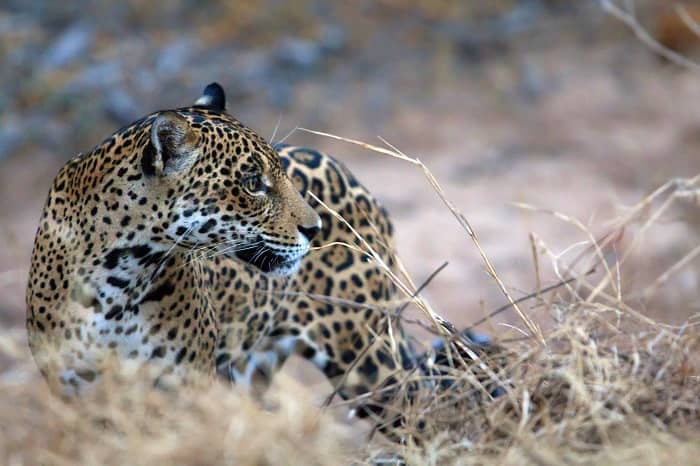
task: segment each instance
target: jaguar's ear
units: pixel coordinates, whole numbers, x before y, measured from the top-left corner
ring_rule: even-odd
[[[197,155],[197,145],[199,138],[186,119],[173,111],[166,111],[157,116],[152,125],[151,132],[151,143],[144,154],[143,167],[147,174],[161,175],[184,170]]]
[[[204,90],[202,96],[195,101],[195,106],[199,106],[208,107],[218,111],[225,111],[226,103],[225,93],[221,85],[215,82],[208,85]]]

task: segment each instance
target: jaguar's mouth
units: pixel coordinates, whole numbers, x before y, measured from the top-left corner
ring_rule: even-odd
[[[297,270],[301,261],[301,257],[290,259],[277,253],[272,249],[264,245],[257,248],[245,248],[235,251],[235,256],[239,259],[257,268],[264,273],[276,276],[289,276]]]
[[[292,275],[297,272],[300,266],[301,262],[301,258],[296,258],[298,259],[287,260],[280,263],[273,269],[266,272],[268,274],[272,276],[281,277],[287,277]]]

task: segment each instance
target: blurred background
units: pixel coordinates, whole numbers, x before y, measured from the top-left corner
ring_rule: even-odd
[[[379,135],[408,155],[421,159],[442,183],[448,197],[467,216],[508,289],[518,298],[537,285],[530,236],[567,262],[583,250],[586,233],[551,214],[520,209],[513,203],[523,203],[577,218],[595,235],[604,235],[612,222],[654,189],[674,177],[688,177],[700,172],[700,76],[696,71],[672,65],[650,52],[621,21],[606,14],[597,2],[582,0],[491,0],[482,3],[459,0],[354,0],[350,2],[314,0],[204,1],[95,1],[4,0],[0,1],[0,326],[18,331],[24,324],[24,290],[35,227],[50,183],[60,166],[80,152],[88,150],[116,129],[152,111],[191,104],[208,82],[219,81],[228,93],[228,111],[267,138],[322,149],[342,160],[389,210],[396,225],[399,252],[414,280],[419,283],[444,261],[450,261],[425,293],[437,311],[463,327],[505,302],[503,296],[487,273],[475,247],[415,166],[348,144],[293,129],[303,127],[382,145]],[[623,290],[641,290],[698,244],[700,217],[690,201],[654,224],[624,268]],[[679,323],[698,310],[698,262],[689,261],[652,296],[628,296],[634,307],[664,321]],[[691,58],[699,41],[668,1],[633,2],[638,20],[654,39]],[[540,256],[541,286],[555,283],[550,257]],[[506,312],[482,329],[493,335],[505,330],[498,322],[518,322]],[[699,8],[689,3],[685,11],[700,18]]]

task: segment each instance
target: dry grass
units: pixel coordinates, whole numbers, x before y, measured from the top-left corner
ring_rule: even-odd
[[[623,290],[622,274],[631,255],[643,247],[647,231],[689,205],[698,208],[700,176],[671,180],[628,209],[623,216],[607,224],[607,232],[599,239],[582,223],[560,212],[546,212],[578,228],[586,239],[575,246],[585,248],[570,262],[547,248],[542,241],[532,243],[535,257],[541,251],[552,260],[552,266],[565,288],[545,302],[541,295],[531,311],[539,308],[552,319],[551,329],[545,336],[519,308],[503,285],[467,219],[454,207],[429,169],[420,160],[408,157],[389,144],[389,149],[328,135],[415,164],[423,171],[427,180],[478,249],[486,269],[521,318],[523,328],[515,330],[529,338],[505,345],[504,351],[483,362],[490,366],[497,361],[501,368],[490,378],[509,383],[508,393],[496,401],[474,406],[472,394],[485,391],[480,383],[472,381],[479,370],[472,361],[455,365],[454,378],[464,382],[448,393],[426,393],[408,416],[408,431],[414,435],[418,430],[411,422],[428,421],[422,440],[395,453],[413,464],[559,464],[566,462],[589,464],[661,464],[673,458],[681,464],[691,464],[700,432],[700,406],[696,400],[700,382],[700,320],[695,313],[681,326],[669,326],[651,319],[627,303],[627,296],[643,304],[662,286],[672,286],[673,275],[690,264],[699,252],[694,248],[641,290]],[[428,311],[429,321],[436,322],[453,334],[453,329],[423,301],[420,308]],[[465,354],[457,346],[454,356],[473,361],[480,356]],[[590,278],[591,266],[602,271]]]
[[[46,385],[39,379],[25,349],[24,334],[2,337],[2,352],[12,369],[6,371],[0,383],[0,465],[173,465],[264,464],[321,465],[347,464],[352,443],[349,427],[320,412],[312,403],[310,393],[290,379],[281,380],[266,401],[275,409],[267,410],[223,383],[202,383],[176,392],[157,389],[135,376],[109,379],[88,397],[68,403],[51,395]]]
[[[700,367],[700,320],[696,314],[680,327],[655,322],[629,304],[626,296],[647,297],[660,287],[673,287],[673,273],[691,264],[697,253],[695,249],[642,290],[623,290],[622,280],[627,256],[642,244],[646,230],[675,210],[678,204],[697,204],[699,178],[668,182],[628,210],[625,216],[608,225],[608,231],[600,240],[583,225],[558,212],[550,213],[581,228],[585,238],[584,251],[568,262],[533,236],[534,257],[549,256],[561,279],[579,276],[551,295],[537,295],[531,308],[521,307],[524,339],[503,343],[504,350],[497,360],[485,361],[455,340],[453,357],[467,359],[451,371],[459,382],[447,393],[424,389],[410,408],[404,408],[406,431],[413,435],[405,445],[392,444],[375,435],[367,443],[354,427],[337,419],[335,405],[319,408],[318,395],[286,378],[276,385],[263,407],[222,383],[206,381],[179,391],[155,390],[135,379],[120,376],[109,380],[87,398],[66,403],[50,395],[28,356],[23,332],[0,335],[0,463],[9,465],[226,464],[395,464],[398,457],[410,464],[552,464],[700,464]],[[501,368],[487,374],[507,387],[507,394],[491,402],[474,403],[475,395],[483,391],[472,371],[474,359],[491,367],[497,361]],[[452,207],[429,170],[416,159],[409,159],[418,165],[476,246],[480,244],[467,220]],[[424,325],[438,325],[440,334],[454,334],[454,328],[419,296],[414,297],[418,308],[426,312]],[[484,252],[480,250],[489,273],[508,298],[512,299]],[[546,328],[531,323],[534,310],[550,319]],[[393,149],[380,150],[403,159],[407,156]],[[595,265],[600,272],[591,276],[581,272]],[[402,286],[408,294],[415,290],[409,279]]]

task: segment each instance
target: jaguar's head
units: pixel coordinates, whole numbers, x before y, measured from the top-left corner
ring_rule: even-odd
[[[150,139],[143,152],[142,165],[147,189],[157,191],[164,206],[162,229],[164,239],[179,248],[196,249],[205,254],[219,254],[239,259],[267,273],[284,276],[296,271],[303,256],[308,252],[311,238],[321,229],[321,221],[317,213],[301,196],[285,173],[277,153],[265,140],[226,113],[223,88],[215,83],[208,86],[194,106],[155,114],[150,118]]]

